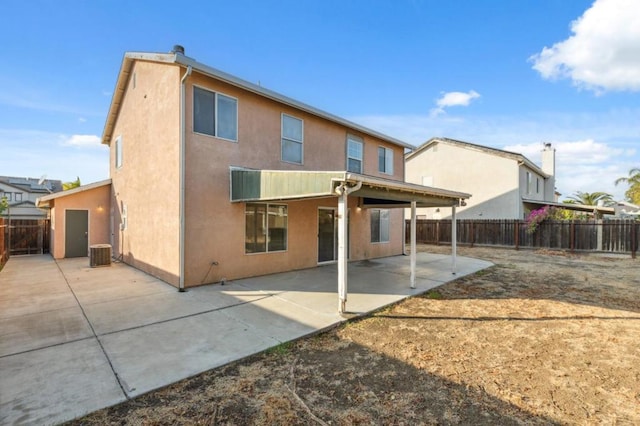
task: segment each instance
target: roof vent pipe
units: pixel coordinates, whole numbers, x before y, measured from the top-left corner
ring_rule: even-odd
[[[185,51],[183,46],[181,45],[177,45],[177,44],[173,46],[172,53],[178,53],[184,55]]]

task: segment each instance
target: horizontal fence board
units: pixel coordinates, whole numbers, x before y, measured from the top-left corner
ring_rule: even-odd
[[[631,220],[612,220],[558,221],[546,220],[539,224],[535,232],[528,232],[525,220],[457,220],[457,244],[525,248],[537,248],[618,253],[631,253],[634,258],[640,244],[640,222]],[[437,220],[417,219],[416,224],[416,239],[419,244],[451,244],[451,220]],[[407,243],[410,237],[410,221],[406,220],[406,234]]]

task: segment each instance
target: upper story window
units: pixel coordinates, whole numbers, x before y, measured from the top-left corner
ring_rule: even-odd
[[[1,195],[6,198],[8,202],[12,201],[12,193],[10,192],[5,192]]]
[[[282,129],[281,152],[281,158],[283,161],[300,164],[303,164],[303,120],[284,114],[282,114]]]
[[[379,172],[391,175],[393,174],[393,150],[383,147],[378,147],[378,160]]]
[[[115,167],[118,168],[122,167],[123,159],[122,136],[118,136],[115,141]]]
[[[363,154],[363,143],[361,138],[351,135],[347,135],[347,171],[362,174]]]
[[[237,141],[238,126],[237,121],[237,99],[215,92],[194,86],[193,125],[194,132],[230,140]]]
[[[536,193],[540,193],[540,179],[538,176],[536,179]]]
[[[527,171],[526,174],[526,194],[531,194],[532,192],[532,177],[531,173]]]
[[[23,194],[21,193],[16,192],[14,195],[15,195],[15,201],[18,202],[22,201],[23,199]]]

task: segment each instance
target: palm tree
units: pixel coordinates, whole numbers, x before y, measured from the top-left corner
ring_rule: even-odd
[[[629,185],[629,189],[624,193],[628,201],[634,204],[640,204],[640,168],[633,168],[629,170],[628,177],[623,177],[616,179],[615,184],[616,186],[620,183],[625,183]]]
[[[594,192],[592,193],[577,191],[574,195],[563,201],[568,204],[580,204],[592,206],[597,206],[600,201],[604,206],[611,205],[614,201],[612,195],[604,192]]]
[[[63,186],[63,191],[64,191],[76,188],[81,186],[80,178],[78,176],[77,179],[75,181],[67,182],[63,183],[62,188]]]

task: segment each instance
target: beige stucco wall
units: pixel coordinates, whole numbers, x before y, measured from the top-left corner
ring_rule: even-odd
[[[187,286],[219,281],[223,278],[232,279],[317,266],[317,218],[319,207],[337,207],[337,198],[288,202],[288,250],[284,252],[257,254],[245,254],[244,240],[245,232],[245,205],[241,203],[233,204],[229,202],[229,166],[279,170],[346,170],[346,140],[349,129],[231,86],[194,74],[188,81],[187,104],[186,233],[186,268],[185,281]],[[192,88],[194,84],[238,99],[238,143],[192,132]],[[402,210],[393,211],[391,225],[391,239],[389,243],[371,244],[368,211],[357,211],[357,199],[353,198],[350,203],[352,213],[351,234],[351,258],[379,257],[402,253]],[[403,149],[357,132],[351,132],[364,139],[364,174],[403,180]],[[281,116],[282,112],[304,120],[304,151],[303,166],[281,161]],[[394,149],[394,176],[389,176],[378,172],[378,146]]]
[[[99,187],[69,195],[66,195],[52,200],[51,217],[51,252],[54,258],[65,258],[65,218],[67,210],[88,210],[88,245],[99,244],[110,244],[109,225],[109,217],[111,196],[110,185],[105,185]]]
[[[424,176],[433,178],[431,186],[473,194],[465,207],[457,207],[457,217],[463,219],[521,219],[521,205],[519,189],[520,173],[518,164],[515,159],[498,156],[479,150],[443,143],[436,143],[406,161],[406,181],[423,185]],[[417,214],[426,216],[427,219],[450,218],[451,208],[440,208],[439,218],[435,208],[428,209],[418,209]]]
[[[346,170],[346,140],[348,131],[364,139],[364,174],[402,180],[404,175],[403,148],[384,142],[246,91],[194,73],[187,79],[186,102],[185,283],[186,287],[219,281],[317,266],[318,207],[337,207],[337,198],[279,203],[288,205],[288,246],[285,252],[245,254],[245,203],[230,203],[229,166],[283,170]],[[123,260],[174,285],[179,283],[179,215],[180,79],[185,71],[177,66],[136,61],[111,140],[110,168],[112,183],[112,203],[114,256],[122,255]],[[238,102],[238,142],[194,133],[192,120],[193,84],[236,98]],[[357,198],[350,199],[351,215],[351,259],[378,257],[403,253],[403,214],[401,210],[392,211],[390,227],[391,242],[370,244],[369,211],[357,209]],[[281,116],[282,112],[304,120],[304,165],[281,162]],[[394,176],[389,176],[378,172],[378,146],[394,149]],[[123,166],[115,168],[115,139],[122,136]],[[121,230],[122,210],[126,204],[126,229]]]
[[[124,261],[176,285],[178,281],[179,267],[179,140],[180,68],[176,66],[137,61],[134,65],[118,118],[116,122],[110,147],[110,173],[113,189],[114,254],[123,256]],[[115,139],[122,136],[123,163],[121,168],[115,168]],[[127,205],[127,229],[119,229],[122,222],[122,208]]]

